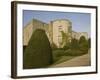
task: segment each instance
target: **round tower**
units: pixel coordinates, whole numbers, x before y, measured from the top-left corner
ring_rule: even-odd
[[[59,48],[63,47],[64,44],[63,39],[63,35],[64,37],[63,33],[66,34],[69,39],[70,42],[72,28],[72,24],[69,20],[65,19],[56,19],[58,20],[54,20],[52,23],[52,31],[53,35],[52,33],[53,39],[53,43],[56,44],[57,47]]]

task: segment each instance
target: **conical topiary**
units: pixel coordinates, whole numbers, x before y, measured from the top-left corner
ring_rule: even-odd
[[[24,53],[23,57],[24,55],[23,60],[23,68],[26,69],[39,68],[46,67],[52,63],[53,62],[52,58],[53,60],[52,55],[52,50],[50,44],[50,43],[46,34],[44,30],[40,29],[38,29],[35,31],[34,32],[32,35],[27,47],[26,48],[24,52]]]

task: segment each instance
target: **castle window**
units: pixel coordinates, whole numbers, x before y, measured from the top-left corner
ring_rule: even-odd
[[[62,26],[58,26],[59,33],[61,30],[62,32]]]

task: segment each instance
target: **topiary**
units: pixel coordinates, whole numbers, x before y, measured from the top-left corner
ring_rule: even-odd
[[[50,44],[50,43],[44,30],[40,29],[38,29],[35,31],[34,32],[32,35],[27,47],[26,48],[24,52],[24,53],[23,57],[24,55],[23,60],[23,67],[24,69],[39,68],[45,67],[49,65],[53,62],[52,54],[52,50]]]
[[[88,42],[84,36],[81,36],[79,42],[79,44],[80,50],[87,53],[88,51]]]
[[[72,38],[70,46],[71,49],[79,49],[79,44],[77,39],[73,38]]]

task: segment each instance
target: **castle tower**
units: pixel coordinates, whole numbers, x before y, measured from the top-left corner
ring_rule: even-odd
[[[57,47],[60,48],[63,46],[62,43],[63,41],[62,40],[63,36],[62,38],[62,33],[60,32],[64,32],[64,33],[69,35],[70,36],[71,36],[72,26],[72,24],[69,20],[65,19],[58,19],[54,21],[52,21],[51,26],[52,24],[51,28],[52,26],[51,30],[52,28],[51,32],[52,36],[51,35],[52,39],[52,41],[55,45],[56,44]],[[70,37],[69,40],[70,42]]]

